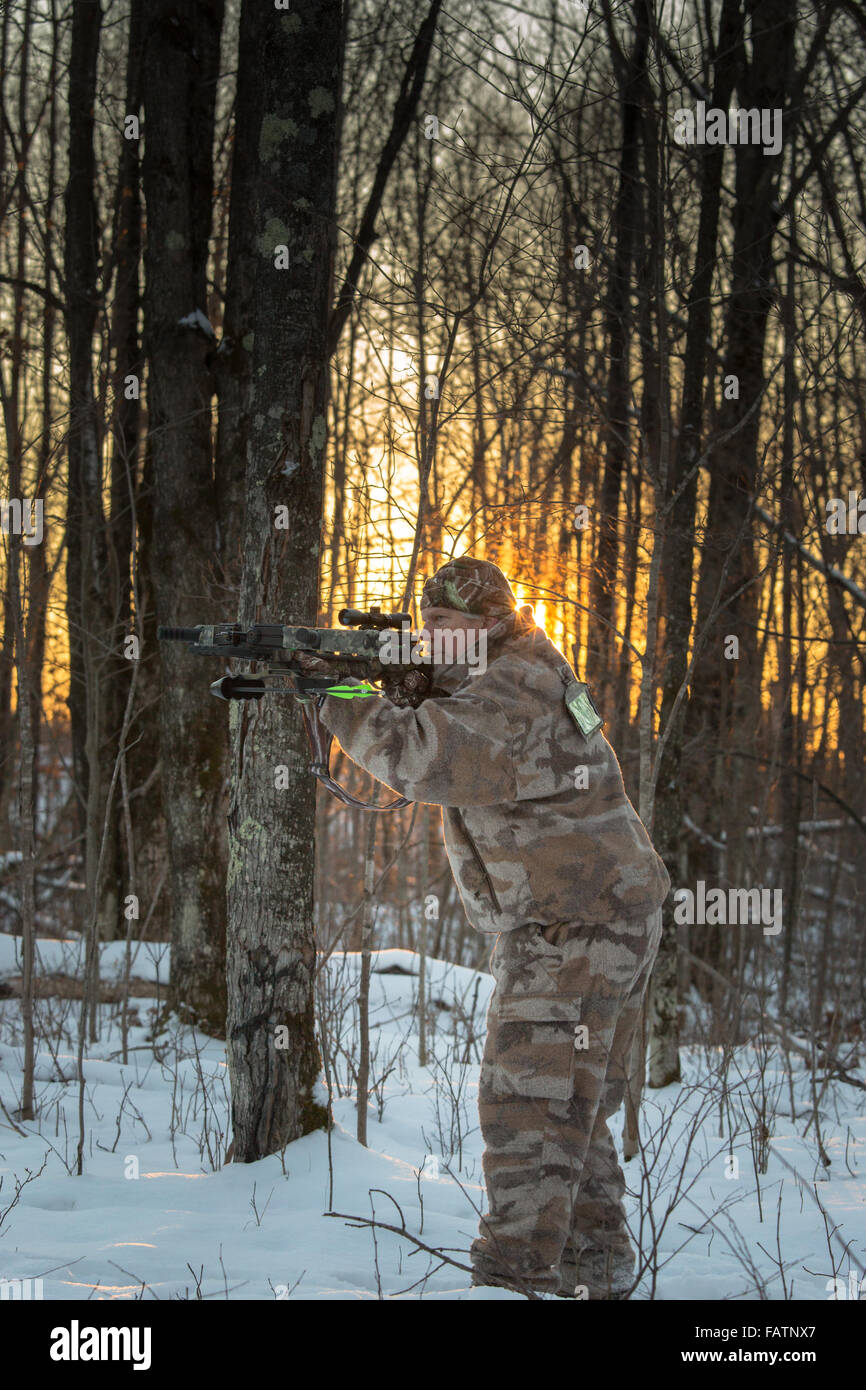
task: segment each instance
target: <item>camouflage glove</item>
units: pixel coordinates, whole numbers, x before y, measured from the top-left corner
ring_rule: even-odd
[[[314,676],[325,675],[332,676],[337,680],[337,673],[333,664],[323,659],[302,651],[297,653],[297,660],[305,676]]]
[[[392,703],[399,708],[417,708],[430,693],[431,681],[428,673],[418,670],[412,670],[383,680],[383,692]],[[326,675],[332,677],[335,682],[346,677],[355,674],[350,667],[326,660],[305,652],[298,652],[297,659],[305,675],[311,676]]]
[[[413,670],[383,682],[383,691],[391,703],[399,708],[417,708],[430,693],[431,685],[430,675],[420,670]]]

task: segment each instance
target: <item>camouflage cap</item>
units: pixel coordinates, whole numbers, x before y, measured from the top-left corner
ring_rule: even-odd
[[[422,592],[421,608],[444,607],[474,616],[500,617],[513,613],[517,606],[516,597],[504,573],[494,563],[467,556],[463,556],[448,562],[427,579]]]

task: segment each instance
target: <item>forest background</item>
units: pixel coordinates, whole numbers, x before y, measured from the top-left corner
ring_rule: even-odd
[[[671,895],[648,1021],[651,1085],[678,1076],[678,1044],[699,1034],[719,1046],[787,1029],[834,1057],[863,1040],[864,620],[866,609],[866,444],[863,130],[866,8],[858,3],[537,0],[537,4],[213,0],[18,0],[0,13],[0,375],[5,463],[0,571],[0,929],[23,940],[22,1010],[32,1072],[35,940],[81,934],[90,960],[81,1028],[95,1030],[97,942],[144,937],[172,942],[170,1009],[229,1040],[238,1156],[257,1157],[316,1124],[315,952],[395,944],[482,967],[490,944],[468,929],[429,808],[373,817],[316,793],[298,710],[288,698],[265,701],[255,716],[210,699],[204,662],[156,642],[156,625],[251,619],[333,625],[339,608],[416,604],[424,576],[454,553],[494,559],[595,693],[632,796],[677,887],[780,888],[784,925],[677,922]],[[779,150],[759,138],[683,143],[683,115],[703,110],[778,113]],[[375,790],[339,753],[335,772],[363,796]],[[288,1027],[292,1046],[273,1051],[274,1027]],[[261,1096],[278,1097],[263,1128]]]

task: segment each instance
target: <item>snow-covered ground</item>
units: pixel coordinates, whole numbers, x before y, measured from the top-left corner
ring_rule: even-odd
[[[330,1041],[335,1129],[308,1136],[252,1166],[223,1163],[229,1140],[229,1096],[224,1045],[186,1029],[148,1041],[150,999],[133,1001],[140,1021],[129,1031],[127,1063],[122,1060],[117,1006],[102,1006],[100,1042],[86,1046],[85,1174],[74,1177],[78,1130],[75,1039],[78,1003],[69,999],[39,1001],[40,1017],[56,1031],[37,1056],[37,1121],[17,1121],[22,1053],[18,1000],[0,1002],[0,1280],[41,1280],[45,1299],[208,1297],[214,1299],[436,1299],[486,1301],[521,1297],[501,1289],[470,1289],[468,1274],[419,1247],[417,1240],[464,1265],[484,1199],[476,1106],[479,1062],[491,977],[438,961],[428,962],[431,1064],[418,1066],[417,957],[405,950],[376,953],[371,989],[372,1055],[367,1149],[357,1143],[352,1057],[357,1054],[357,955],[338,955],[329,961],[324,1003]],[[818,1157],[811,1075],[744,1048],[726,1059],[720,1051],[685,1051],[682,1084],[646,1094],[642,1118],[642,1153],[626,1165],[630,1220],[647,1264],[636,1300],[821,1300],[858,1296],[866,1246],[866,1092],[837,1081],[818,1089],[818,1119],[828,1167]],[[40,970],[74,973],[77,943],[42,941]],[[168,950],[153,943],[140,947],[132,974],[165,982]],[[20,970],[14,937],[0,936],[0,980]],[[123,966],[123,945],[103,947],[102,978],[115,978]],[[344,1215],[405,1227],[406,1235],[350,1224]],[[762,1167],[760,1114],[770,1117],[765,1174]]]

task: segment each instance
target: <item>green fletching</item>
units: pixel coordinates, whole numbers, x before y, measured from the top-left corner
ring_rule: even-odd
[[[342,686],[340,685],[327,688],[324,693],[335,697],[348,699],[358,697],[375,696],[379,693],[374,687],[366,684],[357,687],[351,686]]]

